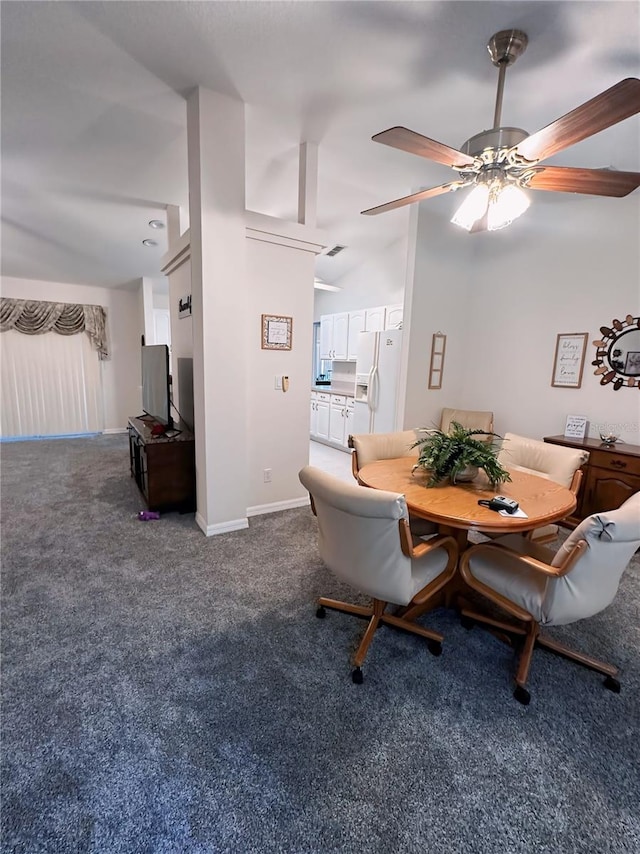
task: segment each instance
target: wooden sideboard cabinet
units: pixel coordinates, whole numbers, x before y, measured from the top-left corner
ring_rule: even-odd
[[[640,446],[622,443],[607,445],[595,439],[573,439],[562,436],[544,437],[545,442],[589,451],[589,458],[582,468],[583,472],[583,480],[578,497],[578,505],[574,514],[566,521],[576,524],[584,518],[594,513],[616,509],[634,493],[640,491]]]
[[[129,444],[131,473],[144,497],[150,510],[161,511],[178,510],[182,512],[195,511],[196,499],[195,466],[195,436],[185,429],[172,438],[165,436],[153,436],[151,430],[154,423],[132,416],[128,421]]]

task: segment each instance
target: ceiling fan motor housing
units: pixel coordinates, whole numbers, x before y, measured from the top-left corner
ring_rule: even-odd
[[[512,148],[530,135],[521,128],[505,127],[499,127],[479,133],[473,136],[464,143],[460,149],[464,153],[474,157],[482,155],[485,151],[493,151],[497,152],[503,149],[508,149]]]
[[[487,46],[492,62],[495,66],[506,65],[512,65],[525,51],[528,44],[528,36],[522,31],[513,29],[500,31],[492,36]]]

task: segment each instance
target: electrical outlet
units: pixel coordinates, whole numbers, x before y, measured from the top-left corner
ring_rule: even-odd
[[[263,475],[264,483],[271,483],[272,481],[272,469],[270,468],[265,468],[263,471]]]

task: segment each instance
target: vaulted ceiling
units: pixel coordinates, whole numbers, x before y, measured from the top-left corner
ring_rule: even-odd
[[[371,253],[404,237],[409,208],[363,218],[359,211],[454,177],[448,168],[370,141],[373,134],[399,124],[455,147],[492,124],[497,78],[485,47],[491,35],[499,29],[520,28],[530,36],[527,51],[507,75],[501,123],[534,132],[623,78],[639,74],[640,7],[634,2],[456,2],[304,2],[239,2],[8,2],[2,3],[2,273],[8,276],[119,287],[144,276],[157,277],[167,232],[151,233],[147,221],[163,217],[167,203],[188,208],[185,95],[198,84],[246,102],[246,207],[294,221],[297,215],[298,145],[304,139],[319,144],[318,225],[348,249],[333,258],[319,257],[317,274],[334,283]],[[640,120],[635,116],[556,155],[548,164],[640,171]],[[517,239],[533,234],[550,206],[599,205],[596,197],[537,192],[534,204],[518,224]],[[449,219],[461,197],[446,196],[424,202]],[[461,234],[460,240],[491,240],[491,235]],[[148,249],[141,240],[156,238],[160,246]]]

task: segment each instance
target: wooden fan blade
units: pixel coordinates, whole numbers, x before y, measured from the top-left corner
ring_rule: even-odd
[[[463,182],[452,182],[421,191],[360,212],[365,215],[375,215],[407,205],[457,189],[465,185]]]
[[[640,185],[640,173],[609,170],[600,170],[581,168],[559,167],[547,167],[536,173],[528,182],[527,186],[532,189],[562,192],[569,192],[602,196],[621,197],[626,196]]]
[[[419,134],[404,127],[396,126],[374,135],[372,140],[428,159],[452,167],[473,166],[474,158],[458,150]]]
[[[540,161],[635,114],[640,112],[640,80],[636,78],[626,78],[540,130],[529,136],[515,147],[515,152],[529,161]]]

